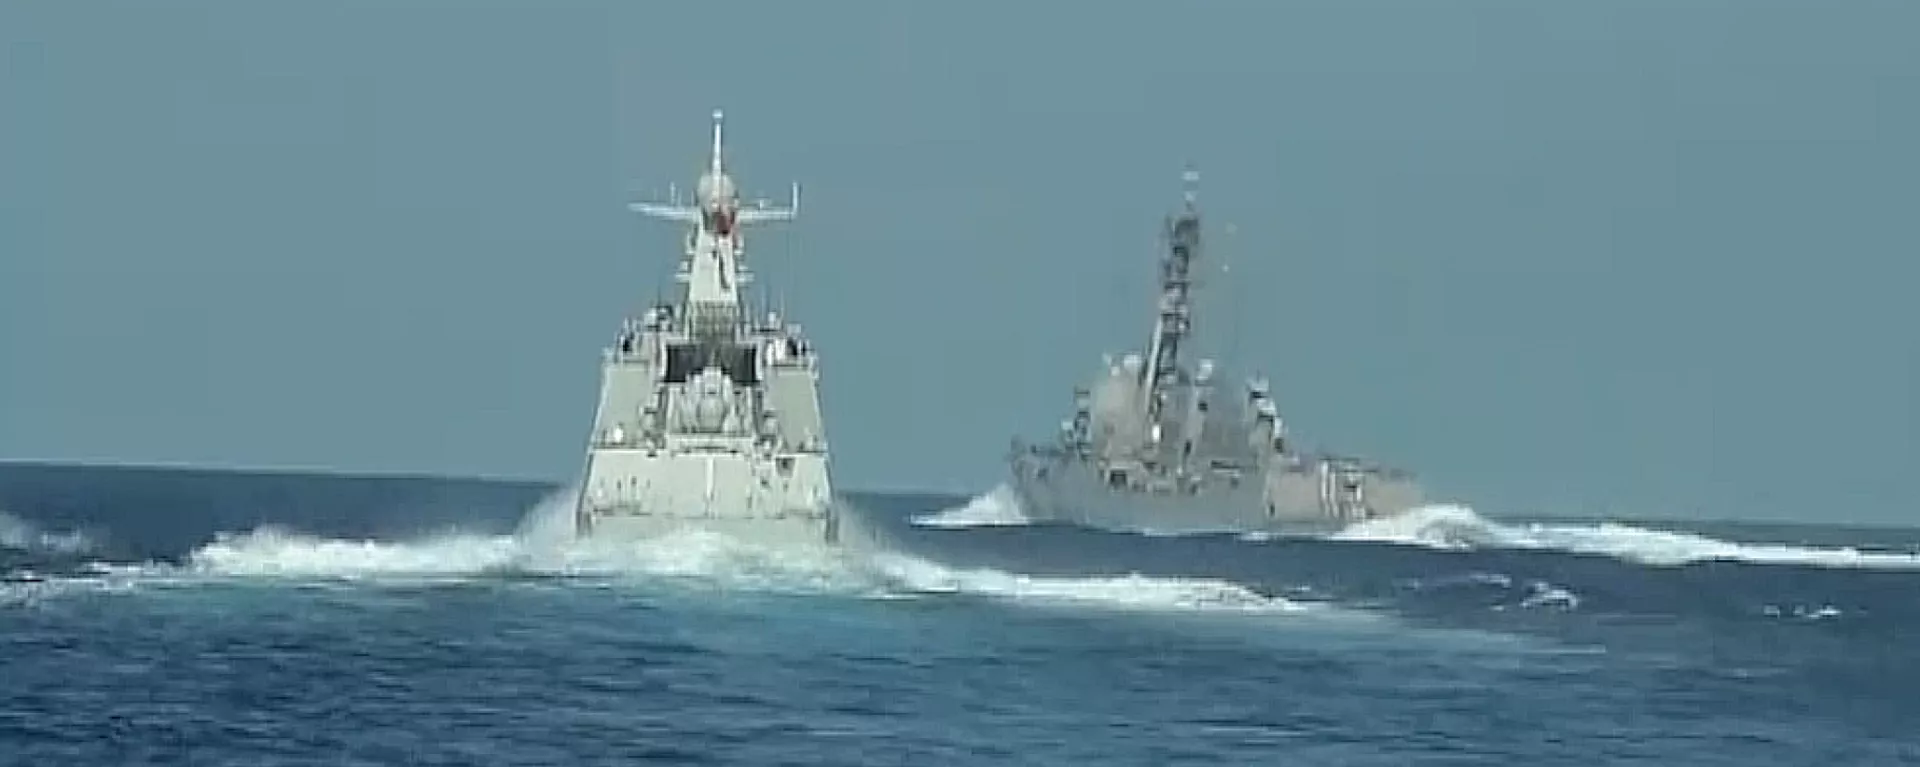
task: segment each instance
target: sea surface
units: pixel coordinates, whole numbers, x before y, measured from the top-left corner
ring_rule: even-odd
[[[852,552],[762,549],[696,533],[621,547],[581,547],[560,533],[570,492],[538,483],[12,465],[0,471],[0,757],[3,765],[1345,765],[1920,765],[1920,531],[1726,525],[1684,530],[1671,523],[1523,521],[1441,506],[1319,540],[1264,540],[1247,536],[1146,537],[1031,525],[999,489],[976,496],[849,495],[880,544]]]

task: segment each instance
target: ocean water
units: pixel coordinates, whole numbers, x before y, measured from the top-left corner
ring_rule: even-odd
[[[555,532],[569,494],[541,484],[0,465],[0,764],[9,765],[1184,765],[1920,765],[1920,532],[1728,525],[1694,530],[1647,523],[1495,520],[1461,507],[1433,507],[1404,520],[1358,526],[1328,540],[1262,540],[1249,536],[1147,537],[1028,525],[1001,491],[969,497],[869,495],[848,498],[884,543],[862,552],[764,550],[697,533],[622,547],[580,547]]]

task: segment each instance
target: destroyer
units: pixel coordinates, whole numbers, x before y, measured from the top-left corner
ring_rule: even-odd
[[[838,537],[818,388],[818,358],[796,324],[784,324],[778,313],[750,314],[743,290],[753,279],[742,263],[746,225],[796,219],[800,200],[796,182],[789,208],[741,207],[735,184],[723,167],[722,112],[714,111],[710,163],[697,183],[695,204],[635,203],[629,208],[643,215],[687,224],[683,255],[675,279],[682,287],[678,302],[663,302],[626,321],[615,345],[604,351],[600,395],[589,443],[575,527],[581,536],[650,537],[680,528],[699,528],[762,544],[835,543]]]
[[[1116,365],[1109,356],[1104,373],[1089,387],[1076,389],[1073,417],[1063,423],[1055,445],[1027,446],[1015,439],[1010,459],[1013,487],[1028,519],[1114,530],[1175,533],[1231,531],[1300,534],[1325,533],[1359,520],[1399,514],[1422,504],[1422,491],[1411,474],[1349,456],[1299,449],[1289,440],[1265,379],[1254,377],[1239,396],[1216,394],[1214,361],[1202,359],[1190,368],[1186,358],[1193,320],[1191,288],[1201,249],[1201,217],[1196,204],[1197,172],[1187,171],[1185,207],[1166,222],[1167,251],[1162,259],[1156,320],[1146,354],[1128,353]]]

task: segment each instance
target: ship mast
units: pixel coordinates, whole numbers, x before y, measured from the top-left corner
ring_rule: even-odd
[[[744,296],[742,286],[751,279],[751,273],[741,262],[745,249],[741,230],[748,225],[796,219],[799,207],[799,183],[792,186],[792,202],[788,208],[769,207],[764,201],[752,207],[741,206],[740,194],[724,160],[723,111],[712,112],[712,141],[708,165],[696,184],[694,205],[681,205],[676,196],[666,203],[639,202],[628,205],[630,209],[651,217],[684,223],[689,226],[685,253],[675,279],[686,286],[682,297],[683,317],[690,332],[698,335],[723,337],[735,332],[740,322]]]
[[[1181,382],[1184,375],[1180,358],[1183,345],[1191,333],[1191,268],[1200,251],[1200,215],[1197,205],[1198,172],[1190,168],[1183,173],[1184,204],[1180,212],[1168,219],[1165,232],[1169,248],[1162,260],[1158,309],[1144,380],[1144,410],[1150,421],[1157,422],[1170,396],[1170,390]]]

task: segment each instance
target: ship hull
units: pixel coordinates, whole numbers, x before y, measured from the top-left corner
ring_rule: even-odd
[[[639,511],[614,510],[610,513],[594,514],[584,520],[585,532],[581,539],[596,542],[649,540],[691,531],[712,533],[733,540],[769,548],[790,548],[814,546],[833,546],[839,543],[834,516],[830,513],[810,513],[799,511],[785,517],[756,517],[724,513],[702,514],[658,514]]]
[[[824,457],[813,455],[760,455],[719,452],[670,454],[631,450],[596,450],[589,463],[587,483],[576,512],[576,536],[598,540],[654,538],[686,530],[702,530],[751,544],[780,547],[838,544],[839,514],[831,502]]]
[[[1217,479],[1189,492],[1159,492],[1110,486],[1094,464],[1075,462],[1023,462],[1016,462],[1011,483],[1024,515],[1033,522],[1064,524],[1111,531],[1153,534],[1256,533],[1285,536],[1315,536],[1333,533],[1362,521],[1406,514],[1424,504],[1422,489],[1410,478],[1375,476],[1365,481],[1365,508],[1342,508],[1327,497],[1320,474],[1308,467],[1277,468],[1259,479],[1232,483]]]

